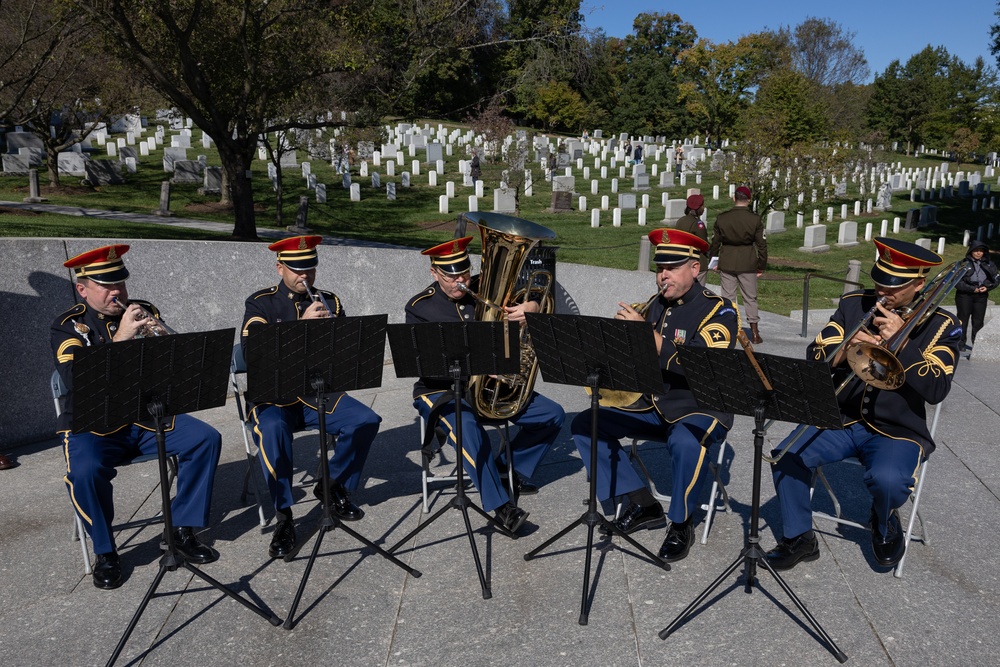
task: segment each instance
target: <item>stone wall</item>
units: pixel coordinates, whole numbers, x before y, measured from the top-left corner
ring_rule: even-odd
[[[0,450],[49,437],[54,429],[54,411],[48,382],[54,365],[49,340],[49,325],[76,300],[70,271],[61,266],[66,259],[96,246],[117,242],[132,246],[124,261],[130,270],[129,295],[154,302],[172,328],[182,333],[240,326],[244,300],[253,291],[276,283],[275,255],[262,243],[179,241],[137,241],[126,239],[0,239],[0,256],[8,258],[0,266],[3,288],[0,292],[0,310],[14,329],[5,338],[0,357],[0,393],[6,407],[0,415]],[[428,260],[416,250],[350,246],[321,246],[317,286],[338,293],[349,316],[388,313],[390,323],[402,322],[405,301],[431,282]],[[645,301],[655,290],[652,273],[558,264],[556,298],[558,312],[613,317],[618,301]]]

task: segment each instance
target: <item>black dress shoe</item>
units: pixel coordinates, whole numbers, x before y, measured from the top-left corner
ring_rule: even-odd
[[[108,590],[115,589],[121,586],[123,582],[123,578],[119,555],[115,551],[107,554],[98,554],[96,557],[96,562],[93,568],[92,576],[94,586],[100,589]]]
[[[641,529],[653,529],[660,528],[666,525],[666,519],[662,506],[658,503],[648,506],[642,506],[632,502],[613,523],[623,534],[630,534]],[[602,525],[600,530],[602,534],[607,535],[612,534]]]
[[[872,531],[872,544],[875,560],[882,567],[893,567],[897,565],[905,553],[905,535],[901,528],[898,512],[894,509],[890,514],[887,524],[886,535],[883,539],[878,530],[876,516],[873,510],[871,515]]]
[[[522,495],[536,495],[538,492],[538,486],[524,479],[515,473],[514,482],[514,498],[518,497]],[[505,489],[509,489],[509,480],[506,474],[502,474],[501,480]]]
[[[783,539],[771,550],[765,554],[766,560],[774,570],[786,570],[790,569],[800,562],[817,560],[820,556],[818,541],[814,534],[804,534],[792,539]]]
[[[284,520],[277,523],[272,539],[270,543],[268,553],[271,558],[281,558],[291,553],[296,543],[296,538],[293,520]]]
[[[365,514],[363,510],[351,501],[347,490],[339,483],[330,482],[330,491],[329,506],[332,513],[340,519],[344,521],[358,521],[362,519]],[[314,487],[314,495],[322,501],[322,481]]]
[[[671,523],[667,531],[667,534],[662,544],[658,554],[660,558],[666,562],[673,562],[685,558],[688,554],[694,538],[694,532],[690,520],[682,523]]]
[[[495,510],[495,515],[497,519],[508,532],[515,534],[523,525],[528,516],[528,512],[525,511],[508,502]]]
[[[193,529],[189,527],[180,527],[174,529],[173,537],[174,545],[178,553],[187,561],[196,564],[205,564],[215,562],[219,557],[219,553],[212,548],[200,542],[197,538]],[[161,549],[166,551],[167,545],[164,539],[161,543]]]

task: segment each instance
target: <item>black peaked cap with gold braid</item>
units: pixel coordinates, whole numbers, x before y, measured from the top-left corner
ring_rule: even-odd
[[[926,277],[931,268],[942,264],[942,257],[936,253],[911,242],[878,236],[874,240],[878,253],[878,257],[870,273],[872,280],[878,285],[885,287],[899,287],[913,280]]]
[[[129,277],[129,272],[125,266],[122,257],[129,249],[130,245],[116,244],[102,247],[79,254],[63,263],[64,267],[73,269],[76,279],[86,278],[101,284],[111,285],[123,282]]]
[[[471,264],[468,253],[467,248],[473,237],[469,236],[446,242],[425,250],[421,254],[430,256],[432,266],[449,275],[459,275],[471,270]]]
[[[322,242],[322,236],[316,235],[307,235],[287,238],[268,245],[268,249],[277,253],[277,261],[294,271],[307,271],[318,267],[318,254],[316,247]]]

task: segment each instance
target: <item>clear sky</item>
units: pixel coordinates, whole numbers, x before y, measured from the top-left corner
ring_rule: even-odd
[[[694,26],[698,36],[716,42],[734,41],[743,35],[784,26],[794,27],[810,16],[834,20],[847,32],[855,32],[854,43],[862,49],[868,61],[872,76],[883,71],[894,58],[903,63],[926,46],[942,46],[970,66],[981,55],[988,65],[996,66],[996,58],[989,53],[990,26],[997,21],[995,0],[912,0],[908,2],[895,2],[884,0],[830,0],[826,2],[783,0],[773,0],[762,2],[723,0],[690,0],[682,3],[645,0],[582,0],[581,10],[588,28],[602,28],[608,36],[623,37],[631,33],[634,17],[642,12],[675,13]]]

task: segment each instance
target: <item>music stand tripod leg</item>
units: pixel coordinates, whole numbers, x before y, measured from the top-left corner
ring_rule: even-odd
[[[281,625],[281,620],[271,612],[267,612],[185,561],[178,552],[175,545],[166,459],[165,437],[163,426],[165,407],[161,401],[155,399],[149,403],[149,410],[154,419],[156,429],[155,436],[157,448],[163,522],[166,550],[160,560],[158,571],[135,613],[130,621],[106,665],[111,667],[117,660],[167,571],[175,571],[180,567],[184,567],[208,583],[213,587],[239,602],[245,607],[265,619],[274,626]]]
[[[590,576],[595,527],[603,526],[612,534],[620,536],[654,563],[666,571],[670,571],[670,565],[632,538],[621,531],[598,511],[596,498],[598,413],[600,396],[598,387],[599,375],[595,374],[588,378],[591,391],[591,421],[590,476],[587,511],[579,518],[534,549],[523,556],[526,561],[533,559],[542,551],[578,526],[586,525],[588,530],[580,614],[578,621],[579,625],[587,625],[589,616],[588,599],[590,591]]]
[[[455,447],[457,454],[456,479],[456,494],[446,505],[387,550],[391,554],[418,534],[451,509],[458,509],[462,514],[466,532],[480,584],[483,599],[491,599],[492,595],[491,589],[485,575],[468,512],[470,508],[477,512],[490,524],[504,534],[516,540],[517,536],[509,531],[495,518],[470,501],[465,491],[462,421],[462,384],[460,363],[454,362],[450,370],[453,383],[451,396],[455,406]],[[428,424],[427,429],[434,425]]]
[[[659,634],[660,639],[665,639],[684,622],[697,607],[730,575],[738,568],[741,562],[745,564],[745,593],[751,593],[756,580],[756,568],[758,560],[774,578],[782,589],[808,621],[839,662],[844,663],[848,658],[807,609],[792,590],[767,561],[764,553],[759,544],[760,491],[762,472],[763,446],[766,431],[765,422],[765,411],[767,400],[765,396],[755,411],[754,448],[751,517],[747,541],[738,558],[707,588],[665,628]]]
[[[410,567],[356,532],[345,527],[341,521],[332,515],[329,505],[330,490],[328,434],[326,430],[325,411],[326,406],[325,383],[322,378],[316,378],[313,382],[313,388],[317,390],[317,401],[318,427],[321,446],[320,460],[323,516],[307,537],[301,541],[282,559],[289,563],[315,535],[316,540],[308,560],[287,617],[282,627],[289,631],[295,626],[295,615],[320,548],[325,533],[339,527],[356,539],[373,549],[399,567],[416,577],[420,577],[422,573]]]

